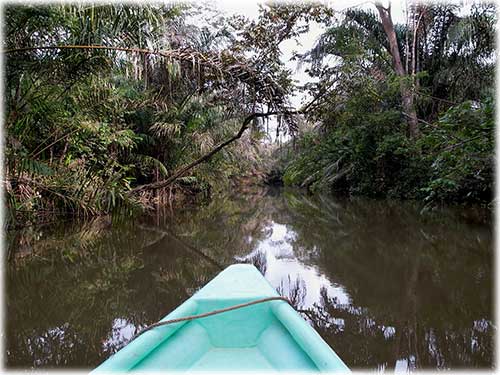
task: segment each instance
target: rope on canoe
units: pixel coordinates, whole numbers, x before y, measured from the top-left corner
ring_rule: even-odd
[[[137,337],[150,330],[157,327],[168,325],[185,321],[189,321],[206,317],[219,314],[230,311],[243,308],[254,305],[271,301],[279,300],[287,302],[291,306],[293,306],[291,302],[287,298],[280,296],[274,296],[260,299],[224,308],[200,314],[183,317],[174,319],[157,322],[150,325],[143,329],[133,336],[129,342],[133,341]]]

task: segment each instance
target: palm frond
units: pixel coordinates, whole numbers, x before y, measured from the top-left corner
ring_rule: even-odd
[[[215,143],[210,133],[203,132],[199,132],[195,131],[192,135],[193,142],[198,148],[202,154],[206,153],[214,147]]]
[[[156,122],[150,127],[150,131],[157,137],[172,138],[180,134],[181,129],[182,125],[180,122],[176,121],[177,122]]]

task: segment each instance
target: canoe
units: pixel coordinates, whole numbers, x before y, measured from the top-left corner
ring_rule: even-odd
[[[93,372],[126,371],[224,371],[299,371],[350,372],[348,368],[334,351],[329,347],[315,330],[284,300],[274,300],[230,311],[215,315],[153,328],[139,336],[96,368]],[[162,319],[163,321],[201,314],[269,297],[278,297],[278,293],[265,279],[253,265],[243,264],[236,264],[225,269],[184,303]]]

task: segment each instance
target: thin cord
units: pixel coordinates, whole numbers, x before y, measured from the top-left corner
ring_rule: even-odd
[[[290,306],[292,306],[291,302],[287,298],[280,296],[276,296],[274,297],[269,297],[240,304],[234,305],[226,308],[215,310],[205,313],[163,321],[157,322],[150,325],[145,328],[133,336],[129,342],[133,341],[136,338],[146,332],[154,328],[171,324],[180,322],[193,320],[210,316],[215,315],[234,310],[246,307],[253,305],[276,300],[286,301]]]

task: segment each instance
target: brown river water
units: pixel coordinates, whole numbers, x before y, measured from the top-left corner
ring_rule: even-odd
[[[42,228],[31,228],[6,234],[8,258],[5,280],[6,367],[11,368],[71,368],[92,369],[127,343],[136,331],[160,319],[188,298],[228,265],[240,262],[253,262],[276,289],[292,300],[303,316],[351,369],[370,369],[389,372],[425,369],[491,369],[493,365],[495,326],[493,320],[493,227],[489,212],[478,208],[448,207],[426,212],[421,204],[399,201],[337,198],[325,195],[309,196],[299,192],[276,189],[257,189],[250,194],[217,197],[205,205],[172,212],[168,209],[138,218],[100,218],[84,222],[61,222]]]

